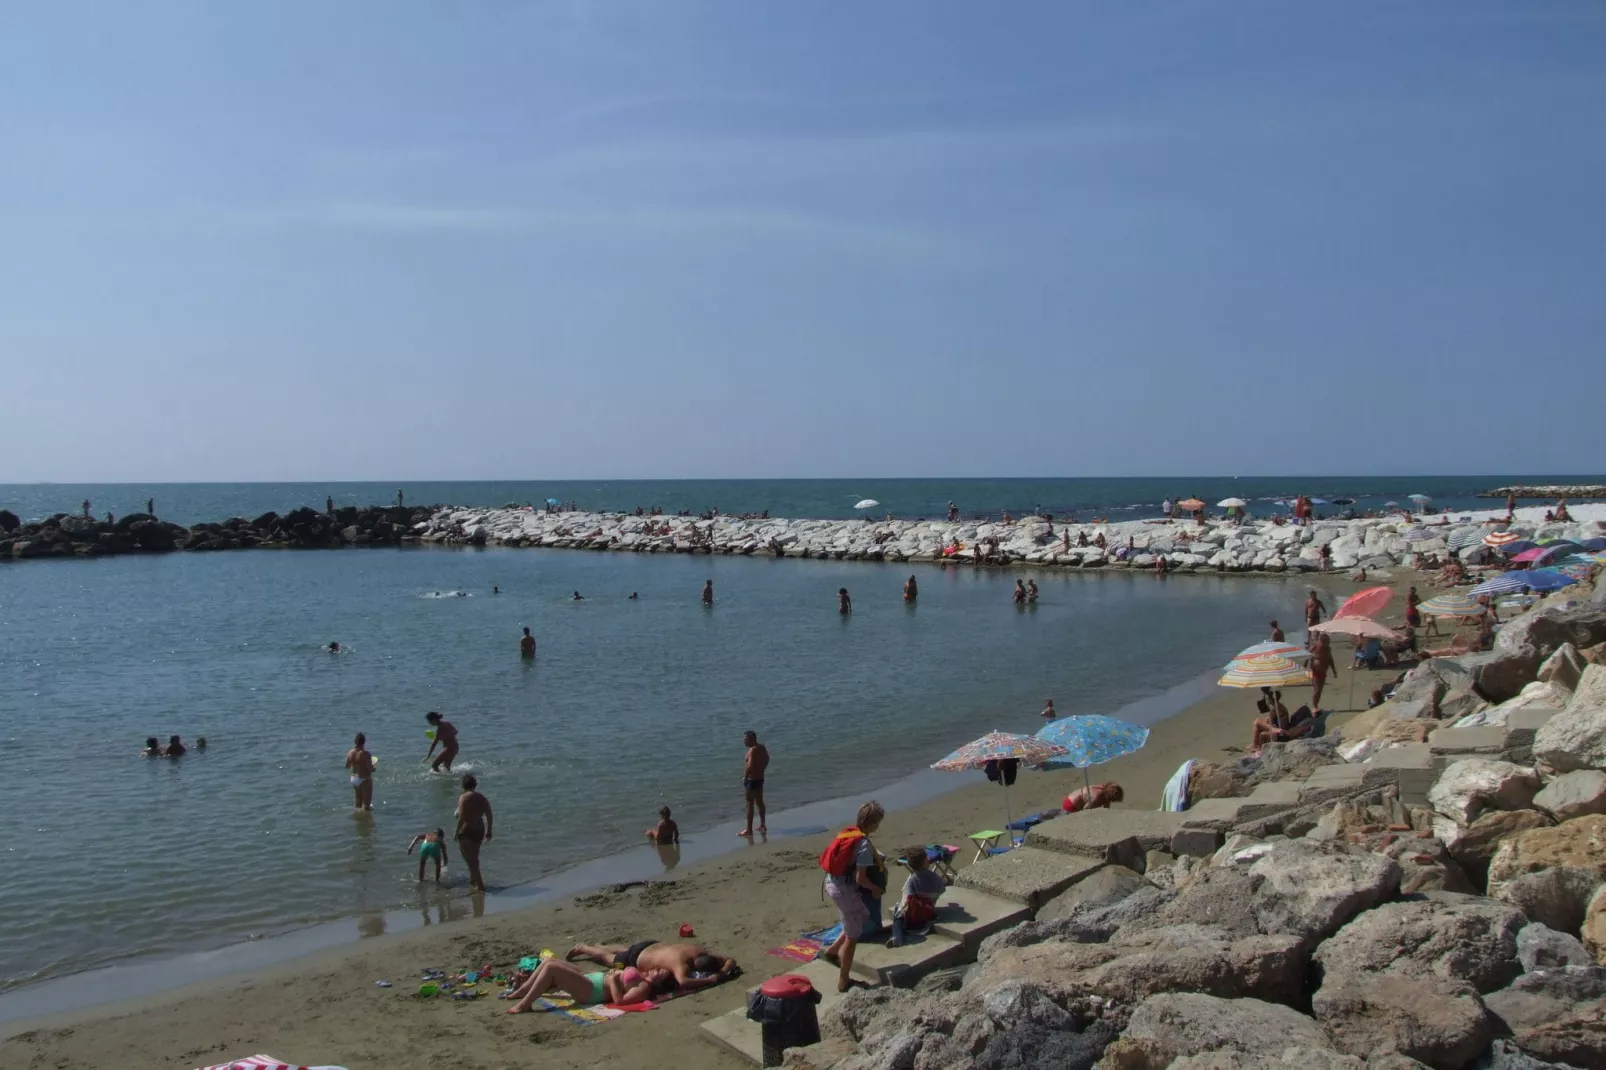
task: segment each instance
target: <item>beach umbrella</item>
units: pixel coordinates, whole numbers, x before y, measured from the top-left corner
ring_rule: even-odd
[[[1428,541],[1438,537],[1439,533],[1433,529],[1423,526],[1417,526],[1406,531],[1403,535],[1404,541],[1411,543]]]
[[[1244,508],[1247,504],[1242,498],[1231,497],[1216,503],[1219,508]]]
[[[1504,573],[1473,587],[1469,593],[1474,597],[1491,596],[1508,592],[1525,591],[1531,589],[1526,579],[1532,575],[1529,571],[1514,571]]]
[[[1521,535],[1516,532],[1505,530],[1491,532],[1483,537],[1483,542],[1487,545],[1498,549],[1506,547],[1521,540]]]
[[[1285,642],[1265,641],[1251,646],[1242,651],[1231,660],[1236,661],[1265,655],[1278,656],[1296,660],[1311,657],[1310,651],[1303,647]],[[1225,668],[1231,669],[1233,663],[1229,662]]]
[[[857,510],[872,508],[876,507],[880,505],[878,500],[867,498],[856,503],[853,508]]]
[[[1536,546],[1525,550],[1510,557],[1511,563],[1518,564],[1526,564],[1534,561],[1546,553],[1546,548]]]
[[[1036,733],[1037,739],[1065,748],[1066,754],[1050,759],[1041,765],[1042,769],[1081,768],[1084,772],[1084,784],[1090,789],[1090,780],[1086,771],[1089,767],[1141,749],[1149,736],[1149,728],[1101,715],[1091,714],[1070,716],[1050,723]]]
[[[1332,499],[1332,504],[1339,505],[1351,505],[1355,504],[1355,499],[1346,497]]]
[[[1384,503],[1384,509],[1394,509],[1399,507],[1399,503],[1396,501],[1388,501]]]
[[[1205,508],[1205,502],[1196,498],[1188,498],[1177,503],[1178,508],[1190,512],[1199,510]]]
[[[1363,590],[1351,596],[1341,603],[1333,615],[1335,619],[1351,617],[1374,618],[1386,607],[1392,598],[1393,592],[1389,587],[1380,586]]]
[[[1543,566],[1570,554],[1582,550],[1581,545],[1565,540],[1561,540],[1544,545],[1534,563]]]
[[[1312,678],[1308,668],[1287,657],[1275,655],[1259,655],[1252,657],[1233,660],[1222,677],[1218,680],[1218,684],[1225,687],[1248,688],[1293,686],[1311,683]]]
[[[1554,571],[1570,577],[1579,583],[1590,579],[1599,563],[1592,560],[1579,561],[1565,562],[1554,567]]]
[[[990,762],[1014,759],[1025,765],[1040,765],[1055,757],[1068,753],[1068,748],[1031,736],[994,731],[958,749],[945,758],[932,764],[932,768],[944,771],[960,771],[982,768]],[[1013,821],[1008,804],[1007,783],[1005,781],[1006,830]]]
[[[1576,584],[1578,579],[1562,571],[1551,568],[1539,568],[1517,573],[1515,574],[1525,578],[1524,582],[1532,591],[1546,593]]]
[[[1598,537],[1585,540],[1580,544],[1583,549],[1593,552],[1597,552],[1606,551],[1606,537]]]
[[[1537,544],[1531,541],[1519,538],[1517,541],[1509,543],[1499,548],[1507,557],[1537,548]]]
[[[1472,596],[1464,591],[1451,591],[1419,603],[1418,610],[1422,613],[1434,616],[1443,616],[1466,617],[1482,615],[1487,609]]]
[[[1416,494],[1408,495],[1408,499],[1419,504],[1430,502],[1432,501],[1431,497],[1424,494]]]
[[[1312,632],[1349,635],[1354,637],[1398,640],[1402,637],[1392,630],[1372,619],[1362,616],[1353,616],[1342,618],[1336,618],[1312,626],[1308,629]]]
[[[1468,546],[1477,544],[1482,542],[1491,529],[1480,527],[1473,527],[1469,528],[1461,528],[1451,533],[1447,540],[1448,547],[1452,550],[1458,550]]]
[[[546,504],[553,506],[557,506],[561,504],[559,500],[555,498],[550,497],[545,500]]]

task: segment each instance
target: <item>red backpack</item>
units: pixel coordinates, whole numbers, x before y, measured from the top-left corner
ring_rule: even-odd
[[[853,870],[853,859],[858,843],[866,838],[864,833],[857,827],[849,826],[838,833],[822,852],[819,859],[821,869],[831,876],[844,877]]]

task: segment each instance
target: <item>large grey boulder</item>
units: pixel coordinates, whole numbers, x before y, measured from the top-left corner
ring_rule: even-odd
[[[1491,880],[1490,895],[1521,910],[1529,918],[1562,932],[1580,933],[1592,897],[1602,885],[1602,878],[1596,870],[1577,866],[1554,866],[1500,881]]]
[[[1485,811],[1473,823],[1464,826],[1447,817],[1434,818],[1433,835],[1445,845],[1451,856],[1460,865],[1474,886],[1485,887],[1489,863],[1504,838],[1532,829],[1549,827],[1555,823],[1549,816],[1536,810],[1521,809],[1509,811],[1495,810]]]
[[[1290,933],[1313,943],[1331,935],[1358,914],[1392,898],[1398,891],[1402,874],[1397,862],[1375,854],[1350,854],[1340,848],[1301,840],[1282,841],[1250,867],[1249,875],[1256,883],[1252,908],[1257,925],[1262,933]]]
[[[1089,908],[1107,906],[1120,901],[1149,884],[1141,874],[1121,866],[1111,865],[1099,870],[1075,884],[1043,905],[1036,915],[1036,920],[1046,922],[1068,917],[1079,907],[1085,904]]]
[[[1402,871],[1401,895],[1429,892],[1474,893],[1478,891],[1460,865],[1437,839],[1420,835],[1404,835],[1399,839],[1385,845],[1379,852],[1399,863]]]
[[[1528,921],[1519,910],[1482,897],[1450,893],[1429,893],[1419,899],[1388,903],[1363,913],[1318,947],[1313,957],[1323,972],[1358,974],[1385,972],[1426,976],[1469,983],[1481,993],[1502,988],[1522,972],[1516,937]]]
[[[1466,758],[1450,764],[1428,791],[1428,800],[1435,810],[1452,818],[1461,824],[1471,824],[1485,809],[1514,810],[1527,808],[1540,788],[1540,778],[1534,770],[1503,761],[1480,758]]]
[[[1588,604],[1570,607],[1542,607],[1520,615],[1506,622],[1498,633],[1494,644],[1496,650],[1517,650],[1525,646],[1533,646],[1543,657],[1547,657],[1568,642],[1579,651],[1606,640],[1606,614]]]
[[[1595,966],[1593,957],[1580,940],[1568,934],[1559,932],[1539,922],[1531,922],[1519,931],[1516,942],[1518,958],[1525,972],[1570,966]]]
[[[1551,814],[1560,822],[1591,814],[1606,814],[1606,773],[1596,769],[1584,769],[1561,774],[1550,781],[1533,799],[1534,806]]]
[[[1562,932],[1578,933],[1588,901],[1597,887],[1606,882],[1606,815],[1589,815],[1549,828],[1531,830],[1503,839],[1489,865],[1488,894],[1519,906],[1530,917]]]
[[[1606,1067],[1606,969],[1574,966],[1526,973],[1507,989],[1488,995],[1486,1006],[1512,1038],[1516,1046],[1529,1056],[1577,1067]]]
[[[1586,906],[1585,915],[1580,928],[1581,941],[1597,963],[1606,964],[1606,884],[1597,889]]]
[[[1460,1070],[1482,1054],[1494,1035],[1494,1022],[1474,989],[1466,983],[1418,975],[1389,973],[1371,974],[1330,973],[1312,999],[1312,1010],[1340,1051],[1365,1057],[1385,1052],[1396,1052],[1442,1070]]]
[[[1176,892],[1149,884],[1118,901],[1104,905],[1078,904],[1060,918],[1028,921],[985,938],[978,951],[978,962],[985,962],[993,953],[1012,947],[1021,947],[1053,940],[1087,943],[1103,943],[1119,930],[1143,925],[1176,896]]]
[[[1190,992],[1153,996],[1136,1007],[1121,1038],[1106,1051],[1106,1064],[1128,1070],[1169,1067],[1176,1058],[1212,1052],[1232,1052],[1279,1057],[1290,1048],[1332,1051],[1333,1045],[1319,1023],[1288,1007],[1251,999],[1224,999]],[[1129,1051],[1143,1060],[1119,1061]]]
[[[1549,719],[1536,733],[1533,748],[1535,759],[1558,773],[1590,768],[1606,768],[1606,666],[1592,664],[1585,669],[1571,699],[1562,711]]]
[[[1570,691],[1576,691],[1587,663],[1572,644],[1568,642],[1563,644],[1547,658],[1539,667],[1536,674],[1536,679]]]
[[[1279,1055],[1250,1054],[1236,1051],[1217,1051],[1182,1057],[1170,1063],[1169,1070],[1370,1070],[1376,1070],[1386,1064],[1369,1064],[1358,1057],[1333,1051],[1304,1048],[1287,1048]],[[1388,1064],[1388,1070],[1415,1070],[1423,1065],[1412,1060],[1405,1060],[1400,1065]]]

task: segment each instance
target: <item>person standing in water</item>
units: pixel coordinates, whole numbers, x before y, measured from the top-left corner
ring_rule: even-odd
[[[350,783],[354,791],[354,809],[361,811],[371,811],[372,789],[373,757],[366,749],[366,735],[360,732],[355,737],[353,746],[348,752],[345,762],[345,767],[350,775]]]
[[[477,791],[477,778],[470,774],[462,778],[463,792],[458,799],[456,810],[457,821],[455,835],[460,854],[468,868],[470,889],[482,893],[486,891],[479,863],[481,846],[492,839],[493,818],[491,805],[485,797]]]
[[[903,599],[905,603],[913,604],[918,600],[918,587],[915,575],[911,575],[904,585],[903,592]]]
[[[1022,605],[1026,600],[1027,593],[1023,581],[1017,579],[1013,594],[1013,602],[1017,605]]]
[[[839,613],[843,615],[847,615],[851,613],[851,600],[847,588],[843,587],[839,589]]]
[[[431,711],[426,716],[426,721],[434,728],[434,734],[426,760],[434,755],[437,745],[441,748],[439,756],[435,757],[431,765],[431,770],[451,773],[451,765],[459,750],[458,735],[454,725],[443,719],[439,712]]]
[[[702,603],[706,606],[712,606],[714,603],[714,596],[713,581],[710,579],[705,582],[701,597]]]
[[[758,832],[767,832],[766,823],[767,819],[764,795],[765,776],[770,757],[766,747],[758,741],[757,733],[750,730],[744,733],[743,741],[746,748],[744,759],[743,786],[746,805],[746,823],[739,836],[750,837],[753,833],[753,817],[756,806],[759,820]]]
[[[1057,719],[1058,715],[1055,709],[1053,699],[1049,698],[1040,714],[1043,720],[1048,721],[1052,721]]]
[[[528,627],[524,627],[522,636],[520,640],[520,656],[526,658],[533,658],[536,653],[536,642]]]
[[[1026,589],[1027,595],[1027,602],[1035,604],[1037,600],[1039,592],[1034,580],[1028,580]]]

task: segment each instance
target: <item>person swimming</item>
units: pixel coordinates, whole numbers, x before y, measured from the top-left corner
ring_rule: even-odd
[[[637,592],[632,592],[628,600],[638,600],[639,596]]]
[[[180,736],[176,735],[169,736],[168,744],[164,751],[163,757],[178,757],[187,753],[187,748],[182,744]]]
[[[330,654],[337,654],[342,652],[341,644],[337,641],[331,641],[325,648]]]
[[[573,592],[571,601],[581,601],[585,600],[583,596],[577,590]]]
[[[163,750],[161,745],[156,737],[147,737],[145,743],[145,747],[141,752],[143,756],[150,757],[163,757]]]

